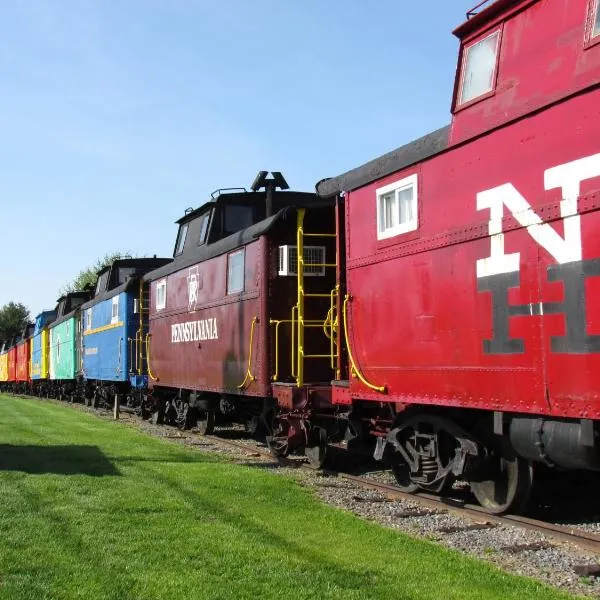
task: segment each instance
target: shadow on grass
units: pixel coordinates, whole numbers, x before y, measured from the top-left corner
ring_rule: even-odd
[[[52,445],[44,446],[0,444],[0,471],[19,471],[31,474],[46,474],[50,473],[68,475],[82,474],[94,476],[120,475],[120,473],[97,446],[67,445]]]

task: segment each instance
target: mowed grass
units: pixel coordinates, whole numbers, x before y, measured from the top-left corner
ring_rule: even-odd
[[[120,423],[111,423],[72,408],[42,401],[0,396],[0,598],[8,600],[31,599],[271,599],[411,599],[564,598],[568,596],[526,579],[509,576],[487,564],[380,527],[323,504],[291,480],[259,469],[241,466],[145,435]]]

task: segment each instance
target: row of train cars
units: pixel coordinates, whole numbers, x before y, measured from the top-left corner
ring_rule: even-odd
[[[140,304],[144,297],[138,293],[142,285],[140,276],[154,268],[167,264],[171,260],[153,258],[149,259],[121,259],[104,268],[99,274],[95,289],[71,292],[59,298],[56,308],[39,314],[33,323],[27,324],[21,334],[5,342],[0,349],[0,390],[63,399],[82,400],[95,406],[109,401],[109,395],[124,394],[124,402],[141,410],[142,396],[136,393],[147,388],[146,366],[142,364],[136,351],[140,351],[141,336],[148,331],[148,310]]]
[[[479,3],[455,33],[459,41],[451,124],[347,172],[318,182],[314,193],[292,192],[280,172],[260,172],[250,189],[226,189],[180,219],[172,259],[119,259],[100,273],[94,290],[67,294],[59,300],[57,311],[41,313],[21,337],[5,344],[0,356],[1,388],[111,405],[115,398],[145,416],[209,432],[219,418],[242,421],[253,432],[264,431],[273,454],[304,452],[311,462],[321,466],[333,444],[388,461],[402,490],[442,493],[458,479],[467,482],[478,501],[491,512],[520,511],[528,500],[538,466],[556,471],[600,469],[600,0],[500,0]]]

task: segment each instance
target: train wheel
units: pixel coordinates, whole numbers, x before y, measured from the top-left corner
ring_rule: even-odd
[[[249,417],[244,421],[244,425],[245,431],[254,437],[258,437],[262,432],[262,421],[260,416],[255,415]]]
[[[310,434],[310,445],[305,446],[305,454],[311,466],[319,469],[323,467],[326,461],[328,452],[327,437],[327,430],[321,427],[313,427]]]
[[[397,483],[397,486],[403,491],[407,493],[413,493],[417,491],[418,485],[412,482],[409,465],[399,451],[395,450],[390,452],[389,457],[391,468]]]
[[[197,426],[198,432],[202,435],[210,435],[214,432],[215,420],[215,410],[199,410],[198,413]]]
[[[268,421],[271,429],[270,435],[267,435],[266,440],[267,446],[272,456],[277,460],[283,458],[288,455],[289,448],[287,432],[277,414],[272,413],[269,417]]]
[[[530,462],[520,457],[507,455],[501,456],[495,455],[490,458],[487,470],[487,479],[484,475],[481,480],[470,482],[471,489],[481,506],[492,514],[499,514],[507,512],[513,512],[518,513],[524,509],[531,491],[533,482],[533,470]]]
[[[157,408],[151,413],[150,420],[150,422],[155,425],[159,425],[164,423],[164,419],[165,415],[164,409],[162,406]]]

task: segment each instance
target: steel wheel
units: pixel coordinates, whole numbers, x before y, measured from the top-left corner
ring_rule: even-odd
[[[214,432],[215,418],[215,410],[199,410],[197,422],[197,426],[198,432],[202,435],[210,435]]]
[[[327,442],[327,430],[321,427],[313,427],[310,434],[310,445],[305,446],[305,455],[312,466],[319,469],[323,467],[327,458],[327,451],[328,447]]]
[[[413,493],[417,491],[418,485],[412,482],[409,466],[402,455],[399,451],[394,450],[390,452],[390,456],[389,457],[392,471],[395,477],[398,487],[403,491],[407,493]]]
[[[163,424],[164,420],[164,412],[161,408],[157,410],[153,411],[150,418],[151,423],[155,425]]]
[[[470,482],[471,489],[481,506],[492,514],[499,514],[507,512],[519,512],[524,509],[529,497],[532,488],[533,478],[533,470],[530,462],[518,456],[492,456],[488,465],[487,478]]]
[[[189,406],[187,402],[181,404],[177,412],[176,423],[177,427],[181,430],[185,430],[190,429],[194,426],[195,414],[195,410]]]
[[[287,432],[284,428],[282,422],[276,414],[270,414],[270,420],[271,434],[266,437],[267,446],[272,456],[277,460],[288,455],[289,448]]]

